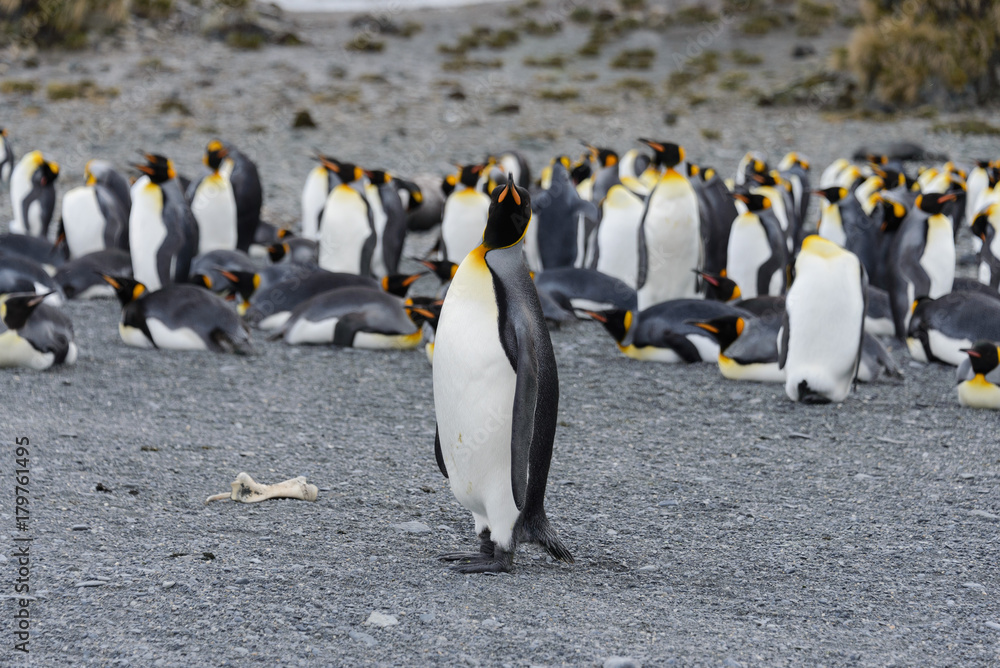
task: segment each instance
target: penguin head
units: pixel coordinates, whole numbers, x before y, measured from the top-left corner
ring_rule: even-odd
[[[715,301],[730,302],[741,298],[741,292],[737,283],[728,277],[697,270],[692,270],[701,277],[705,284],[706,290],[706,298]]]
[[[987,233],[990,226],[989,219],[995,215],[1000,213],[1000,204],[995,203],[990,205],[978,214],[974,218],[971,228],[973,234],[979,238],[985,243],[987,243]]]
[[[327,156],[319,155],[317,157],[325,168],[337,175],[343,183],[348,184],[360,180],[364,175],[362,168],[352,163],[343,162]]]
[[[449,197],[454,190],[458,180],[457,174],[449,174],[442,179],[441,187],[442,193],[445,198]]]
[[[208,275],[204,274],[198,274],[191,277],[190,282],[195,285],[203,287],[209,290],[211,290],[213,286],[213,281]]]
[[[820,190],[814,191],[814,194],[825,198],[830,204],[834,204],[847,197],[848,193],[847,189],[839,186],[833,186]]]
[[[432,330],[436,331],[437,326],[441,310],[441,300],[432,300],[428,301],[417,301],[413,303],[407,303],[404,308],[411,320],[418,328],[425,322],[431,326]]]
[[[507,248],[515,245],[523,239],[532,215],[530,197],[527,190],[515,185],[511,173],[505,185],[496,187],[492,193],[487,222],[483,237],[483,244],[488,250]]]
[[[918,195],[915,202],[915,206],[925,213],[932,215],[941,214],[945,204],[950,201],[955,200],[957,196],[954,192],[948,193],[927,193]]]
[[[32,176],[32,181],[43,187],[51,186],[57,178],[59,174],[59,165],[53,161],[47,161],[43,160],[38,166]]]
[[[458,264],[445,260],[431,261],[433,260],[416,260],[429,269],[444,283],[452,280],[458,269]]]
[[[584,146],[588,149],[590,160],[598,164],[603,168],[615,166],[619,161],[619,156],[614,150],[607,148],[597,147],[584,142]]]
[[[768,209],[772,206],[769,198],[759,193],[750,193],[736,192],[731,195],[748,206],[749,211],[756,212]]]
[[[390,176],[390,179],[394,180],[398,187],[406,191],[409,195],[406,207],[406,212],[411,212],[419,208],[423,201],[423,193],[419,185],[413,182],[395,178]]]
[[[267,249],[268,256],[272,263],[275,264],[281,261],[286,255],[290,255],[291,250],[289,242],[282,242],[284,243],[270,245]]]
[[[0,319],[9,330],[17,330],[23,327],[33,312],[51,292],[43,294],[29,293],[11,293],[0,296]]]
[[[605,328],[620,345],[623,345],[630,332],[635,319],[632,311],[623,309],[614,309],[600,312],[588,311],[582,311],[593,319],[601,323]]]
[[[881,229],[882,233],[889,232],[895,232],[900,227],[908,212],[906,206],[900,202],[884,195],[880,193],[876,193],[883,203],[884,207],[883,221]]]
[[[776,186],[779,182],[774,172],[766,172],[756,172],[750,175],[751,179],[762,186]]]
[[[371,183],[377,185],[390,183],[392,179],[391,175],[387,172],[383,170],[364,170],[365,175],[366,175]]]
[[[141,297],[148,292],[144,284],[129,277],[114,276],[101,273],[102,278],[114,289],[121,304],[125,306]]]
[[[869,153],[865,157],[866,161],[873,165],[884,166],[888,164],[889,160],[888,156]]]
[[[404,274],[393,274],[386,276],[381,279],[381,285],[384,290],[389,293],[400,297],[404,297],[411,285],[421,277],[428,274],[430,272],[419,272],[417,273],[408,275]]]
[[[704,330],[713,336],[718,343],[722,351],[729,347],[743,332],[746,322],[744,318],[733,315],[715,318],[705,321],[691,321],[687,322]]]
[[[260,275],[254,272],[221,270],[220,274],[228,280],[236,291],[244,301],[248,301],[260,285]]]
[[[593,172],[590,162],[585,160],[575,164],[572,168],[570,174],[572,180],[575,185],[577,185],[589,178]]]
[[[685,157],[685,152],[683,148],[675,143],[657,141],[641,138],[637,140],[645,144],[654,150],[654,165],[671,168],[684,161]]]
[[[214,171],[218,171],[224,159],[228,156],[229,152],[227,148],[218,140],[212,140],[207,146],[203,160],[204,164]]]
[[[151,181],[156,184],[162,184],[176,177],[176,173],[172,161],[162,155],[145,153],[144,156],[147,161],[146,165],[135,164],[134,166],[142,173],[148,175]]]
[[[702,178],[701,168],[699,166],[692,163],[687,164],[687,176],[691,179],[698,177],[698,178]]]
[[[995,369],[1000,363],[1000,349],[995,342],[984,340],[977,341],[971,348],[961,350],[969,356],[973,372],[977,374],[986,375]]]
[[[456,185],[461,184],[469,188],[475,188],[478,182],[484,167],[482,164],[459,165],[459,171],[456,180]]]

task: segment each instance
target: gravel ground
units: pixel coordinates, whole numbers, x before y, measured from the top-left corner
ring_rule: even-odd
[[[915,366],[900,356],[906,380],[861,386],[843,405],[810,407],[790,403],[781,386],[728,383],[714,367],[643,364],[624,358],[596,323],[580,323],[552,332],[561,381],[561,408],[547,502],[550,519],[577,560],[574,566],[551,563],[538,548],[521,548],[513,575],[460,577],[433,560],[437,553],[475,547],[471,516],[456,503],[434,462],[431,369],[422,353],[291,348],[256,336],[257,354],[247,357],[135,350],[118,340],[116,302],[69,303],[82,355],[76,367],[43,373],[7,371],[0,376],[1,508],[4,580],[12,578],[14,438],[30,437],[33,582],[31,665],[600,665],[615,655],[648,665],[721,666],[986,666],[1000,663],[997,540],[1000,507],[997,415],[958,408],[951,368]],[[345,82],[327,74],[350,30],[342,18],[299,21],[310,47],[243,53],[146,28],[123,40],[124,54],[43,55],[35,70],[9,59],[4,76],[45,81],[86,76],[122,89],[114,101],[47,102],[43,95],[4,97],[6,121],[20,153],[38,145],[63,163],[62,190],[80,181],[86,158],[134,159],[134,148],[165,150],[192,172],[202,145],[216,133],[242,138],[262,165],[270,220],[292,222],[310,146],[403,170],[444,171],[450,162],[513,143],[529,154],[536,168],[556,152],[577,152],[577,138],[603,137],[619,147],[644,134],[681,138],[694,158],[730,167],[747,148],[802,149],[820,166],[864,141],[913,137],[951,155],[998,155],[1000,140],[927,134],[932,121],[907,117],[891,124],[830,120],[812,111],[763,111],[723,96],[664,125],[671,97],[631,98],[600,88],[619,75],[599,63],[568,65],[557,86],[587,69],[599,74],[569,106],[539,101],[526,92],[552,85],[516,63],[542,43],[567,52],[586,36],[570,26],[555,40],[527,40],[503,55],[509,64],[500,73],[441,73],[435,44],[455,39],[465,22],[499,20],[500,8],[420,13],[426,31],[406,42],[391,39],[384,54],[353,57]],[[318,502],[270,501],[259,505],[203,504],[242,471],[267,484],[302,474],[321,488]],[[665,48],[648,78],[662,81],[690,34],[637,32],[622,45],[651,41]],[[765,53],[779,78],[791,38],[748,41],[724,33],[720,50],[738,46]],[[309,107],[322,129],[308,133],[288,128],[298,107]],[[510,98],[522,103],[516,116],[478,113]],[[193,116],[156,111],[171,96],[190,106]],[[138,74],[138,62],[153,55],[162,62],[154,75]],[[6,621],[0,663],[14,655]],[[584,113],[596,100],[612,109],[610,116]],[[348,88],[353,101],[318,102]],[[708,142],[698,132],[719,127],[721,140]],[[431,239],[419,234],[410,248],[427,248]],[[467,92],[465,101],[446,98],[458,86]],[[5,598],[2,617],[9,620],[15,605]]]

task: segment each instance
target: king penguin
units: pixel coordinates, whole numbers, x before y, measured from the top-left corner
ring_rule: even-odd
[[[225,160],[232,164],[224,167],[229,176],[236,201],[237,217],[237,249],[247,252],[254,240],[257,229],[260,225],[260,215],[263,198],[263,192],[257,168],[252,160],[229,143],[223,143],[226,154]]]
[[[921,362],[936,362],[958,366],[966,357],[964,350],[978,340],[1000,341],[1000,301],[996,297],[976,292],[953,292],[936,299],[918,296],[913,305],[906,342],[912,358]]]
[[[549,186],[536,194],[533,202],[536,231],[526,239],[526,251],[529,258],[538,257],[539,265],[531,268],[536,271],[568,267],[583,268],[587,254],[587,245],[597,221],[598,211],[593,203],[581,198],[573,185],[569,171],[570,162],[567,157],[561,156],[551,161]]]
[[[972,225],[972,231],[982,242],[978,255],[979,266],[978,271],[978,278],[980,282],[991,287],[995,290],[1000,290],[1000,204],[991,204],[974,218]]]
[[[330,169],[325,165],[332,159],[316,151],[315,158],[320,163],[308,173],[301,197],[301,236],[314,241],[319,239],[319,232],[320,218],[330,191],[341,181],[336,172]]]
[[[736,282],[744,299],[767,295],[780,295],[785,291],[787,256],[785,237],[772,211],[770,198],[759,194],[746,194],[738,193],[733,196],[747,205],[747,211],[739,215],[732,225],[728,242],[726,277]]]
[[[718,364],[721,374],[727,379],[769,383],[784,383],[786,379],[784,371],[779,366],[777,335],[780,328],[779,318],[745,317],[731,315],[693,324],[713,334],[719,345]]]
[[[8,130],[5,128],[0,128],[0,182],[9,185],[11,175],[15,162],[15,156],[8,137]]]
[[[133,185],[131,193],[133,203],[129,219],[129,239],[133,268],[133,276],[149,290],[154,291],[169,283],[187,281],[191,262],[198,248],[198,230],[197,225],[177,180],[172,161],[160,155],[146,154],[147,164],[134,166],[144,174]]]
[[[639,233],[639,270],[636,284],[639,310],[667,300],[696,297],[697,293],[697,280],[691,271],[700,269],[703,251],[697,198],[693,188],[684,175],[674,168],[685,159],[684,149],[675,144],[641,139],[655,151],[654,163],[665,168],[649,194]]]
[[[515,185],[511,174],[506,184],[493,191],[482,242],[461,263],[443,305],[435,339],[433,382],[436,419],[435,452],[437,463],[459,502],[472,512],[480,542],[479,552],[443,554],[441,560],[457,562],[452,568],[464,573],[511,571],[518,543],[537,542],[555,558],[572,564],[573,559],[549,523],[544,510],[544,497],[557,421],[558,378],[552,345],[535,289],[523,258],[522,242],[532,214],[528,190]]]
[[[481,243],[490,205],[490,197],[475,188],[483,165],[466,165],[461,167],[455,181],[454,188],[445,201],[441,227],[441,235],[442,259],[460,264],[467,254]]]
[[[593,250],[593,265],[598,271],[619,279],[635,290],[638,273],[638,261],[639,253],[637,241],[645,205],[645,201],[622,184],[618,183],[611,186],[600,205],[600,212]]]
[[[785,391],[792,400],[807,403],[842,402],[848,395],[856,378],[861,357],[866,300],[867,279],[862,265],[856,256],[816,234],[805,238],[795,264],[795,279],[787,293],[785,314],[779,338],[779,366],[786,374]]]
[[[369,182],[366,186],[366,196],[374,211],[373,218],[377,239],[372,261],[372,273],[377,279],[398,273],[398,267],[401,256],[406,233],[406,212],[400,192],[411,193],[400,186],[392,175],[383,170],[370,170],[365,172]]]
[[[237,203],[230,176],[234,162],[225,160],[228,156],[228,151],[221,142],[214,140],[207,145],[203,161],[208,171],[200,180],[192,181],[187,190],[187,197],[199,230],[199,244],[197,254],[201,255],[216,250],[233,250],[237,248],[238,235],[237,224]]]
[[[59,173],[58,163],[46,161],[41,151],[36,150],[25,155],[14,168],[10,177],[10,195],[14,218],[9,225],[9,232],[15,234],[26,234],[48,238],[48,231],[55,208],[56,195],[54,183]]]
[[[248,328],[221,298],[202,288],[191,285],[170,285],[150,293],[142,283],[129,278],[103,275],[104,280],[114,288],[122,306],[122,319],[119,325],[120,336],[127,345],[148,349],[156,348],[173,350],[247,353],[252,350]]]
[[[957,390],[960,405],[969,407],[1000,410],[1000,350],[995,342],[982,340],[964,351],[967,357],[960,365],[957,371]]]
[[[128,250],[128,224],[130,209],[130,199],[127,205],[122,202],[120,189],[124,187],[124,194],[128,197],[128,185],[126,180],[114,170],[111,164],[102,160],[90,160],[85,167],[86,185],[69,190],[62,198],[62,232],[72,258],[78,258],[91,253],[108,249],[119,249]]]
[[[27,293],[0,294],[0,367],[26,367],[41,371],[57,364],[74,364],[78,356],[78,349],[74,339],[74,331],[70,319],[58,309],[42,303],[47,295]]]
[[[373,213],[368,201],[363,193],[365,177],[361,168],[356,165],[326,158],[324,165],[339,176],[341,182],[330,191],[321,216],[319,250],[319,266],[329,271],[355,274],[367,277],[371,275],[372,261],[377,239],[374,226]]]

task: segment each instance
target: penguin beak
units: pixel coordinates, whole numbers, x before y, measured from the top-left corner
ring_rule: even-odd
[[[960,349],[960,352],[963,352],[969,355],[970,357],[981,358],[981,354],[977,351],[973,349]]]
[[[957,193],[949,193],[942,196],[937,200],[940,202],[946,202],[955,200],[957,197]]]
[[[133,163],[132,167],[134,167],[139,171],[147,175],[152,175],[154,170],[152,166]]]
[[[114,277],[98,272],[101,277],[110,285],[117,290],[121,288],[121,285]]]
[[[645,144],[650,147],[659,152],[664,152],[664,146],[657,142],[647,139],[643,138],[639,138],[638,141]]]
[[[749,204],[749,197],[742,193],[733,193],[732,195],[734,199],[737,199],[746,204]]]
[[[235,284],[239,283],[239,278],[234,274],[227,270],[220,270],[220,274],[228,280]]]
[[[606,323],[608,318],[604,315],[596,312],[583,310],[583,312],[592,318],[592,319],[602,323]]]
[[[701,322],[692,322],[688,323],[714,334],[718,334],[719,332],[718,328],[714,326],[707,323]]]

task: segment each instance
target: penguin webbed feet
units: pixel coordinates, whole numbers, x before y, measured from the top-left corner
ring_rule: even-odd
[[[447,553],[438,555],[437,560],[452,562],[460,562],[450,566],[450,570],[466,574],[483,573],[494,573],[510,572],[513,567],[513,548],[509,551],[499,548],[491,538],[489,530],[479,533],[480,541],[480,552],[465,552]]]

